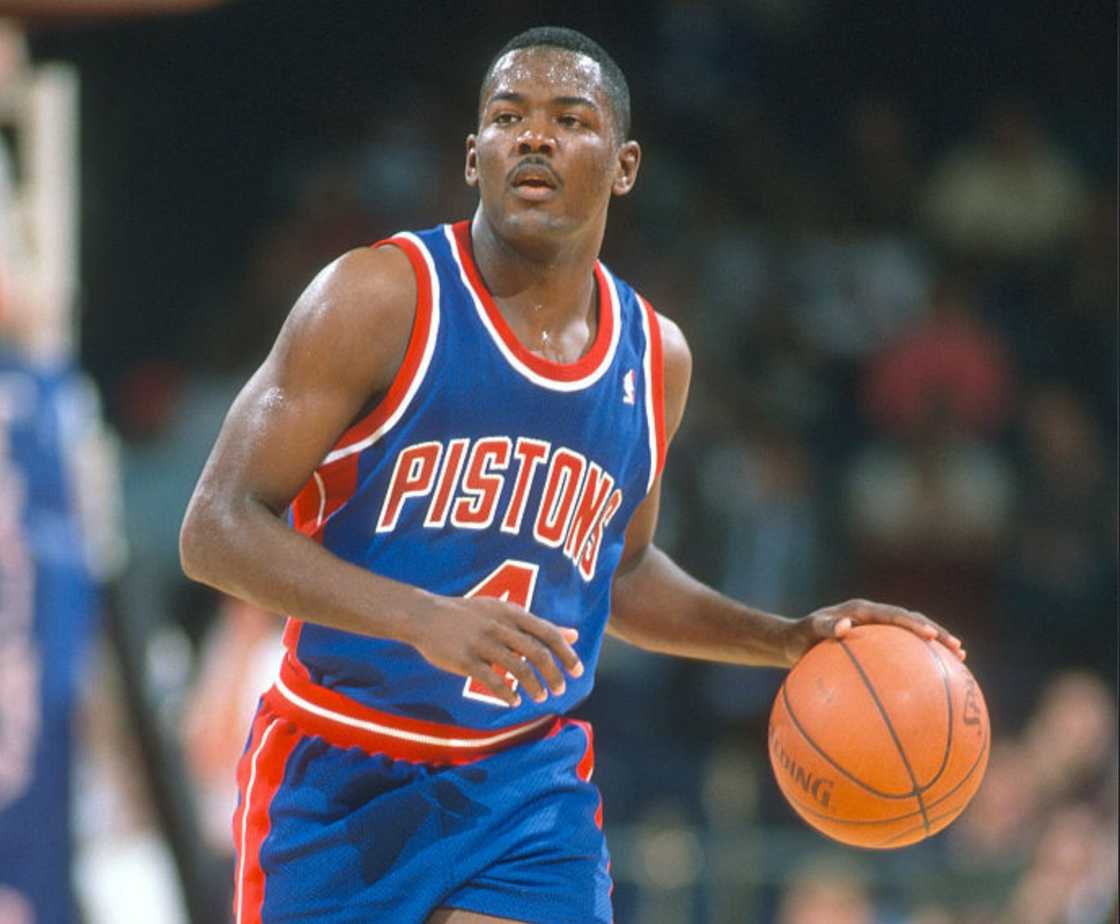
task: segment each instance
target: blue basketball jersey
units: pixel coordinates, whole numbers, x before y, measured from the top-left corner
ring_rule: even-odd
[[[4,696],[0,698],[0,919],[64,923],[77,920],[72,891],[71,782],[72,718],[83,655],[94,625],[95,589],[86,561],[71,470],[77,433],[89,411],[84,384],[70,367],[44,369],[6,351],[0,351],[0,658],[4,666]]]
[[[512,709],[472,680],[433,668],[412,646],[290,619],[285,632],[286,655],[277,690],[307,715],[425,743],[426,736],[443,743],[451,726],[465,741],[494,743],[575,706],[589,694],[609,610],[612,577],[622,553],[625,528],[659,473],[665,449],[660,338],[655,312],[628,285],[597,263],[598,324],[594,341],[580,361],[556,364],[524,349],[498,310],[474,262],[468,221],[415,233],[400,233],[377,246],[398,246],[411,262],[419,286],[415,318],[403,365],[386,396],[371,413],[344,433],[291,506],[292,525],[345,560],[382,575],[445,595],[490,595],[515,602],[553,623],[580,631],[576,649],[586,668],[581,678],[567,678],[567,692],[539,704],[526,697]]]

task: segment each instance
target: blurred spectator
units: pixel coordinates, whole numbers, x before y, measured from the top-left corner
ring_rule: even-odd
[[[873,361],[867,376],[865,398],[869,417],[884,431],[898,435],[914,431],[935,416],[944,416],[946,424],[966,434],[993,435],[1008,421],[1012,408],[1014,382],[1008,349],[998,330],[988,327],[977,315],[974,293],[962,278],[946,277],[933,290],[929,316],[911,327]]]
[[[160,830],[150,797],[150,781],[145,776],[146,764],[124,706],[124,696],[117,663],[105,645],[91,668],[81,712],[82,759],[76,770],[76,791],[82,794],[75,804],[74,821],[79,848],[75,877],[81,898],[81,920],[87,924],[138,924],[152,920],[167,924],[189,924],[173,858]]]
[[[819,860],[807,862],[794,872],[784,889],[777,918],[777,924],[874,924],[878,921],[871,891],[865,875],[855,864],[830,858],[826,861]]]
[[[794,430],[761,426],[749,434],[735,435],[710,450],[699,476],[707,518],[720,529],[722,554],[713,584],[728,595],[768,611],[800,616],[810,611],[819,599],[820,573],[819,525],[813,473],[808,448]],[[705,664],[698,667],[703,693],[712,714],[726,721],[735,721],[766,713],[780,681],[780,672],[767,670],[744,671],[731,665]]]
[[[693,120],[697,126],[705,120],[700,115],[721,106],[732,94],[736,72],[744,66],[746,56],[740,41],[732,42],[726,21],[726,5],[708,0],[667,0],[660,12],[658,23],[660,94],[676,116]],[[693,142],[701,141],[703,137],[695,137]]]
[[[873,594],[928,613],[972,641],[992,643],[995,629],[987,615],[991,610],[999,545],[1007,531],[1014,489],[1013,473],[993,447],[957,433],[934,421],[914,433],[908,442],[880,442],[859,453],[846,474],[844,514],[854,560],[850,592],[873,587]]]
[[[1013,737],[997,732],[987,774],[977,795],[945,840],[956,908],[1001,924],[1103,924],[1116,894],[1117,809],[1116,696],[1099,676],[1081,671],[1066,671],[1046,681],[1036,708],[1020,734]]]
[[[836,229],[833,234],[809,237],[792,255],[789,275],[798,282],[799,294],[796,310],[797,323],[804,338],[827,356],[844,360],[859,360],[881,349],[923,316],[929,296],[932,271],[920,248],[913,240],[892,234],[866,233],[849,226]]]
[[[905,918],[905,924],[966,924],[961,919],[956,917],[947,909],[931,905],[922,907]]]
[[[867,97],[858,101],[850,110],[845,128],[844,166],[836,181],[843,200],[843,207],[857,227],[870,231],[906,231],[913,224],[915,201],[920,175],[915,151],[914,124],[899,104],[888,98]]]
[[[925,193],[925,219],[933,240],[976,261],[991,258],[1017,260],[1054,257],[1056,248],[1069,244],[1079,226],[1086,204],[1085,181],[1080,170],[1051,140],[1037,113],[1027,101],[998,99],[990,104],[981,137],[950,152],[934,171]]]
[[[868,371],[865,386],[868,419],[876,423],[882,435],[855,455],[846,473],[842,502],[843,521],[854,553],[853,592],[874,587],[874,594],[929,613],[974,641],[991,640],[995,632],[990,613],[1000,548],[1009,527],[1016,487],[1014,472],[989,437],[1005,423],[1011,410],[1011,373],[1001,340],[973,316],[966,289],[944,282],[936,292],[930,317],[880,355]]]
[[[1008,549],[1006,588],[1001,607],[1009,643],[1015,648],[1018,664],[1041,668],[1082,662],[1116,674],[1115,600],[1117,574],[1115,458],[1107,458],[1099,429],[1078,394],[1065,384],[1039,386],[1026,401],[1023,418],[1024,464],[1022,497]]]
[[[361,179],[350,160],[337,156],[310,164],[298,164],[278,173],[280,212],[264,225],[248,244],[241,276],[227,291],[217,291],[212,297],[214,304],[206,307],[207,322],[192,330],[183,356],[215,372],[246,377],[264,358],[294,300],[322,267],[345,251],[372,241],[375,233],[361,201]]]
[[[710,452],[700,479],[709,515],[720,519],[724,527],[723,562],[718,587],[728,595],[773,612],[805,613],[818,601],[818,525],[815,517],[813,472],[807,448],[796,433],[784,428],[756,428],[751,434],[733,438]]]
[[[270,687],[282,658],[281,621],[278,617],[234,598],[222,597],[218,619],[204,641],[199,672],[183,712],[182,735],[187,763],[200,795],[203,834],[214,854],[229,859],[233,850],[230,826],[237,799],[236,789],[230,785],[243,749],[258,695]]]
[[[1045,333],[1056,355],[1049,367],[1052,374],[1076,385],[1093,404],[1092,409],[1103,424],[1115,432],[1117,420],[1117,399],[1120,392],[1120,343],[1117,306],[1120,295],[1117,260],[1118,238],[1117,187],[1114,182],[1094,194],[1086,220],[1077,240],[1070,268],[1068,294],[1049,318]]]
[[[1016,871],[1025,861],[1043,809],[1042,786],[1037,767],[1037,754],[1017,739],[1000,739],[993,744],[987,770],[981,787],[949,836],[953,851],[961,858],[961,866],[978,867],[982,876],[990,880],[995,869]]]
[[[1048,819],[1037,846],[1032,862],[999,920],[1001,924],[1105,924],[1113,907],[1116,891],[1116,870],[1117,856],[1115,819],[1102,819],[1091,805],[1075,804],[1060,809]]]
[[[775,255],[763,229],[734,221],[733,215],[727,215],[720,224],[720,230],[701,251],[698,283],[702,294],[704,313],[690,339],[721,368],[736,374],[742,374],[742,357],[751,342],[750,331],[757,325],[760,309],[778,284],[775,275]]]
[[[123,376],[118,391],[118,407],[128,414],[121,419],[128,437],[122,450],[122,478],[126,498],[125,523],[132,547],[130,566],[121,583],[122,600],[131,612],[139,613],[138,623],[153,632],[182,616],[191,637],[199,636],[209,617],[209,612],[176,612],[176,593],[184,582],[179,562],[178,545],[180,518],[225,412],[243,382],[235,375],[189,375],[172,363],[146,363]]]
[[[1098,675],[1085,671],[1067,671],[1055,675],[1046,683],[1039,703],[1023,736],[1025,749],[1033,764],[1039,797],[1045,806],[1074,801],[1094,805],[1100,814],[1106,814],[1110,808],[1110,792],[1115,785],[1115,765],[1117,749],[1117,714],[1115,694]]]
[[[1080,232],[1072,262],[1071,309],[1074,314],[1100,325],[1103,331],[1115,331],[1118,286],[1116,258],[1117,246],[1117,188],[1114,182],[1109,186],[1097,191],[1091,200],[1084,224]]]

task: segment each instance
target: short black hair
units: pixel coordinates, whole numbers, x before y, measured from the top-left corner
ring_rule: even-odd
[[[630,93],[626,78],[620,67],[603,47],[588,36],[576,30],[564,27],[544,26],[529,29],[513,37],[491,59],[480,88],[480,111],[483,101],[483,95],[493,76],[496,65],[508,53],[525,48],[552,47],[581,54],[595,61],[600,65],[605,91],[611,102],[615,126],[621,141],[627,139],[630,128]]]

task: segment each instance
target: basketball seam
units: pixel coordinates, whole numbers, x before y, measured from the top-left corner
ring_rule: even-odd
[[[843,639],[838,639],[840,645],[855,667],[872,698],[882,718],[902,760],[913,787],[912,795],[917,799],[927,833],[929,830],[929,820],[921,789],[909,761],[887,712],[873,686],[858,660]]]
[[[920,811],[916,810],[899,815],[878,819],[849,819],[841,818],[822,812],[800,799],[790,796],[789,800],[808,813],[823,820],[842,825],[857,826],[865,825],[869,826],[892,823],[920,814]],[[927,809],[933,809],[939,806],[954,795],[971,777],[976,771],[988,753],[990,743],[988,739],[967,771],[957,783],[947,792],[927,804]],[[908,796],[898,798],[910,798]]]
[[[946,745],[941,765],[922,790],[923,792],[929,789],[938,781],[948,765],[949,757],[951,753],[954,727],[953,720],[954,716],[952,694],[948,672],[932,641],[926,641],[926,647],[941,673],[945,690],[948,716]]]
[[[973,765],[954,789],[949,792],[935,803],[931,804],[930,808],[950,797],[972,774],[980,764],[983,758],[987,756],[990,745],[989,737]],[[913,827],[894,835],[883,842],[878,846],[887,848],[894,842],[908,835],[918,829]],[[934,823],[948,817],[956,817],[951,813],[944,813],[933,819]],[[962,806],[957,811],[957,815],[966,807]]]
[[[867,784],[851,773],[834,760],[807,732],[795,714],[790,703],[786,684],[784,681],[781,688],[784,707],[794,725],[805,741],[828,763],[839,773],[856,785],[871,794],[884,799],[908,799],[914,796],[914,792],[907,792],[896,794],[881,791]]]

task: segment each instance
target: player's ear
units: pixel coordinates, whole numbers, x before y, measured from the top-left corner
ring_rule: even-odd
[[[465,161],[464,176],[467,185],[473,187],[477,185],[478,179],[477,156],[476,136],[473,134],[469,134],[466,139]]]
[[[637,178],[641,157],[641,150],[637,141],[628,141],[621,145],[618,154],[618,167],[612,187],[612,193],[617,196],[622,196],[628,194],[634,186]]]

